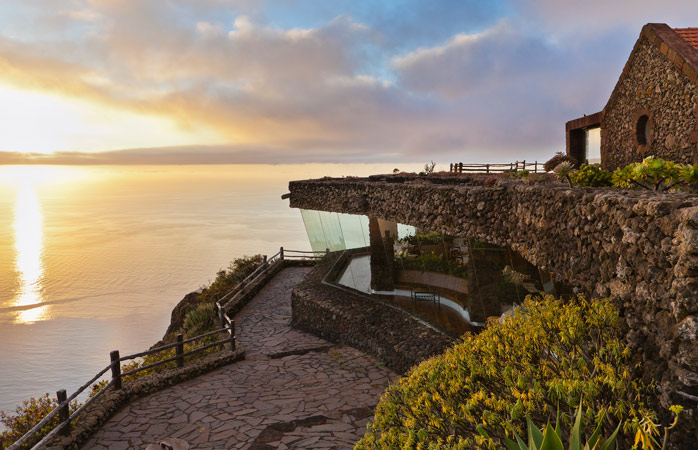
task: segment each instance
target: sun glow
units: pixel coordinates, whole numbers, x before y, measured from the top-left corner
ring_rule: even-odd
[[[223,143],[222,138],[210,130],[203,127],[181,128],[171,119],[124,110],[101,104],[55,94],[20,89],[0,81],[0,151],[10,152],[50,154],[59,151],[70,151],[93,152],[114,149],[156,147],[184,145],[210,145]]]
[[[36,307],[20,311],[14,321],[20,323],[30,323],[49,318],[48,305],[41,306],[43,299],[41,286],[43,274],[42,252],[43,246],[41,207],[31,178],[24,178],[18,186],[15,208],[15,220],[14,224],[16,257],[15,266],[20,285],[13,301],[13,306],[24,306],[37,305]]]

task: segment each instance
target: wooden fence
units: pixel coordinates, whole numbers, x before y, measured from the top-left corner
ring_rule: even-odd
[[[234,352],[236,348],[235,323],[226,312],[225,307],[244,292],[245,288],[253,284],[261,277],[285,260],[319,260],[330,251],[320,252],[285,250],[282,246],[278,252],[270,258],[263,256],[263,264],[219,300],[215,304],[221,328],[184,340],[182,334],[176,335],[176,342],[143,352],[121,357],[118,350],[112,351],[110,355],[110,363],[68,397],[64,389],[57,391],[57,397],[58,405],[30,430],[5,450],[17,450],[33,436],[47,426],[52,419],[58,415],[59,424],[37,443],[31,447],[32,450],[41,448],[58,434],[66,435],[70,434],[70,423],[76,419],[85,408],[110,389],[122,390],[122,378],[133,375],[139,372],[157,367],[175,361],[178,368],[184,367],[184,358],[213,347],[227,345]],[[152,355],[172,348],[176,348],[174,356],[124,372],[121,369],[121,363],[127,361],[134,361],[145,356]],[[105,386],[74,411],[70,414],[70,402],[74,400],[109,371],[111,371],[111,379]],[[227,334],[224,338],[216,342],[206,344],[184,353],[184,344],[192,343],[220,333]]]
[[[534,173],[544,172],[543,165],[537,161],[531,162],[527,162],[525,160],[504,164],[476,164],[450,163],[450,173],[481,173],[490,174],[510,172],[516,172],[522,170],[527,170]]]

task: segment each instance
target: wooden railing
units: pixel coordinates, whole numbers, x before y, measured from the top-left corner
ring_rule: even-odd
[[[531,163],[524,160],[505,164],[476,164],[450,163],[450,173],[482,173],[489,174],[511,172],[516,172],[522,170],[527,170],[533,173],[544,172],[543,165],[535,161]]]
[[[177,334],[177,342],[143,352],[121,357],[118,350],[112,351],[110,355],[111,362],[87,382],[68,397],[64,389],[57,391],[58,406],[51,411],[35,426],[6,449],[9,450],[17,450],[33,436],[44,428],[57,414],[59,418],[59,424],[31,448],[36,449],[43,447],[46,443],[58,434],[66,435],[70,434],[70,423],[74,420],[92,403],[111,388],[117,390],[122,389],[122,378],[174,361],[179,369],[184,366],[184,358],[212,347],[228,344],[234,353],[236,347],[234,321],[224,314],[226,325],[219,329],[184,340],[182,334]],[[176,348],[174,356],[121,373],[121,363],[125,361],[134,361],[145,356],[152,355],[172,348]],[[111,380],[100,390],[89,398],[78,408],[70,414],[70,402],[74,400],[89,387],[111,369]],[[184,352],[184,344],[191,343],[219,333],[225,333],[229,334],[224,339]]]
[[[64,389],[57,391],[58,406],[48,413],[44,418],[5,450],[17,450],[34,435],[48,425],[51,420],[58,415],[59,419],[58,425],[30,449],[39,449],[58,434],[66,435],[70,434],[70,423],[76,419],[87,407],[109,389],[122,389],[122,378],[175,361],[178,368],[184,367],[184,358],[213,347],[228,344],[234,353],[236,347],[235,322],[226,312],[225,307],[243,293],[246,287],[253,284],[261,277],[285,260],[318,260],[324,257],[329,251],[321,252],[286,250],[282,246],[277,253],[269,258],[263,255],[263,263],[259,267],[219,300],[215,304],[221,327],[216,330],[199,335],[185,340],[182,334],[176,335],[176,342],[143,352],[121,357],[118,350],[112,351],[110,355],[110,364],[104,368],[68,397]],[[121,362],[133,360],[164,351],[175,347],[175,356],[142,366],[136,367],[126,372],[121,372]],[[111,369],[111,380],[100,390],[74,411],[70,413],[70,402],[74,400],[89,387]],[[184,344],[191,343],[219,333],[227,333],[227,337],[219,341],[203,345],[192,350],[184,352]]]
[[[222,311],[226,311],[227,306],[233,304],[239,297],[243,295],[248,286],[252,285],[270,271],[285,260],[317,260],[323,258],[329,251],[329,249],[324,252],[289,250],[280,247],[280,251],[268,258],[267,255],[263,255],[263,263],[254,271],[221,298],[215,301],[215,307],[220,317]]]

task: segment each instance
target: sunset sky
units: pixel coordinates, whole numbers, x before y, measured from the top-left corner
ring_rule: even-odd
[[[698,26],[698,2],[692,0],[632,1],[596,0],[583,1],[359,0],[1,0],[0,5],[0,163],[32,161],[73,163],[346,162],[451,160],[501,162],[524,158],[543,160],[564,148],[564,121],[602,109],[643,26],[646,22],[665,22],[674,27]]]

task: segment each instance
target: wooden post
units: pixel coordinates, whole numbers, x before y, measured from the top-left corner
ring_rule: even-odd
[[[489,174],[489,170],[490,166],[489,164],[486,164],[486,173]]]
[[[526,160],[523,160],[522,163],[522,170],[526,170]]]
[[[280,247],[280,252],[279,252],[281,260],[285,259],[284,258],[284,248],[282,247]]]
[[[266,265],[267,263],[267,255],[263,255],[263,265]]]
[[[122,388],[122,383],[120,363],[119,358],[120,358],[118,350],[113,350],[110,354],[113,385],[114,389],[118,390]]]
[[[451,162],[449,168],[449,172],[452,172],[450,173],[454,172],[453,168],[454,164],[452,163]]]
[[[534,163],[534,173],[537,173],[537,159]]]
[[[216,306],[218,310],[218,315],[221,326],[221,328],[225,328],[226,326],[225,317],[225,313],[223,309],[220,305],[216,304]]]
[[[177,346],[176,347],[176,363],[178,368],[180,368],[184,366],[184,359],[182,355],[183,355],[184,351],[183,339],[183,335],[181,334],[177,334],[176,339]]]
[[[63,402],[65,405],[61,406],[59,410],[59,423],[66,423],[61,430],[60,433],[65,436],[70,434],[70,428],[69,415],[70,417],[69,408],[69,403],[65,401],[67,400],[66,390],[62,389],[57,392],[57,401],[60,406]]]
[[[234,320],[231,320],[229,326],[228,324],[230,336],[230,340],[231,352],[235,352],[236,348],[235,335],[235,324]]]

